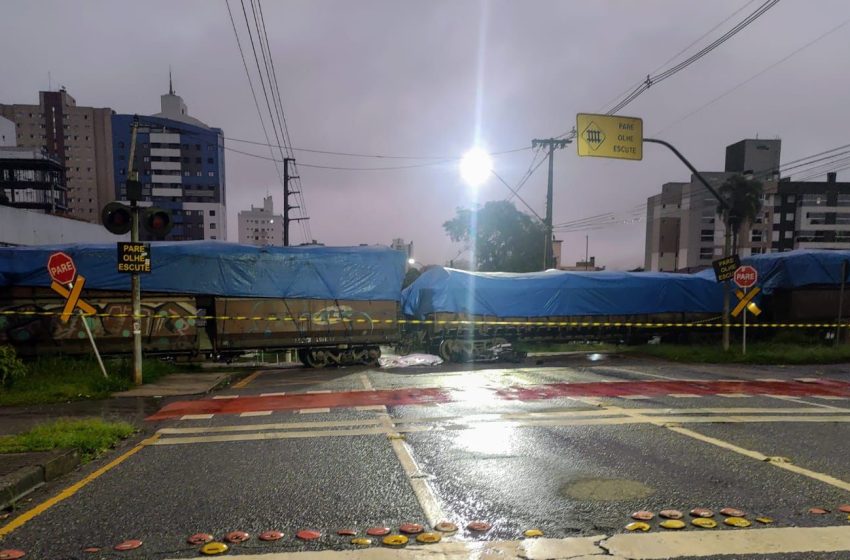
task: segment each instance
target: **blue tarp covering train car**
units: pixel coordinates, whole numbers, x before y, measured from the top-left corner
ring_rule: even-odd
[[[152,273],[140,275],[142,290],[149,292],[214,295],[219,296],[357,300],[384,300],[399,301],[405,269],[405,254],[384,247],[260,247],[222,242],[152,242]],[[51,281],[46,266],[50,254],[61,250],[73,259],[79,272],[86,277],[85,289],[130,290],[130,274],[116,272],[117,249],[115,244],[78,244],[28,247],[0,247],[0,286],[50,286]]]
[[[598,315],[647,315],[659,313],[720,313],[722,309],[722,286],[716,282],[713,270],[709,269],[696,274],[603,272],[569,272],[552,270],[535,273],[475,273],[445,268],[434,268],[425,273],[403,292],[403,310],[406,315],[421,318],[430,313],[444,312],[505,317],[585,316]],[[850,251],[816,250],[797,250],[788,252],[759,255],[743,259],[743,263],[753,265],[759,272],[759,285],[765,294],[809,286],[838,286],[841,282],[842,263],[850,260]],[[429,290],[427,297],[423,297],[423,290]]]
[[[714,281],[692,275],[661,273],[595,272],[569,272],[553,270],[535,273],[476,273],[446,268],[434,268],[425,273],[403,292],[403,310],[406,315],[422,318],[431,313],[443,312],[502,317],[535,317],[613,315],[638,315],[675,312],[686,313],[719,313],[722,309],[722,287]]]
[[[742,259],[742,264],[752,265],[758,272],[758,284],[767,296],[777,290],[787,290],[809,286],[822,286],[837,285],[841,284],[842,263],[846,261],[850,264],[850,251],[844,250],[803,250],[756,255]],[[714,279],[713,270],[706,270],[695,275],[707,279]],[[845,281],[850,280],[850,267],[848,267],[848,276]]]

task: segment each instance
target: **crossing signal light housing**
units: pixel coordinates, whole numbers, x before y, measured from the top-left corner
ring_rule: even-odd
[[[171,230],[173,226],[172,218],[169,212],[158,208],[147,208],[144,213],[142,224],[146,231],[158,239],[163,239]]]
[[[104,207],[102,211],[102,222],[105,228],[110,232],[117,235],[122,235],[128,233],[132,227],[132,215],[131,210],[128,206],[118,202],[111,202]]]

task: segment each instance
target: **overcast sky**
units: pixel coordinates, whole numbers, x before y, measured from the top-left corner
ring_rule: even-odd
[[[744,0],[681,1],[452,0],[264,1],[263,9],[286,115],[294,147],[388,155],[458,157],[477,140],[491,152],[529,146],[532,138],[560,135],[574,127],[576,113],[605,110],[607,103],[748,2]],[[223,0],[69,1],[5,0],[0,7],[0,103],[34,103],[52,75],[53,85],[64,84],[80,105],[105,106],[122,113],[152,114],[159,111],[159,95],[167,91],[168,67],[173,67],[175,88],[196,118],[223,129],[226,137],[265,141]],[[644,134],[670,140],[702,170],[722,170],[725,146],[747,137],[782,138],[782,162],[850,142],[848,131],[850,25],[841,28],[691,116],[682,118],[850,18],[850,5],[845,0],[783,0],[760,19],[695,65],[650,89],[621,113],[644,118]],[[441,228],[457,207],[505,198],[510,192],[494,178],[474,192],[461,182],[455,162],[386,172],[300,169],[313,238],[330,245],[389,243],[395,236],[414,241],[418,261],[442,264],[459,252]],[[626,219],[637,215],[641,221],[564,234],[564,262],[584,258],[584,235],[590,235],[590,252],[608,268],[623,269],[643,265],[645,230],[643,205],[666,181],[687,180],[687,170],[663,147],[646,145],[643,162],[578,158],[573,144],[555,156],[555,224],[611,211]],[[274,163],[229,152],[226,159],[229,238],[236,241],[236,214],[272,192],[278,209],[283,201]],[[299,152],[300,163],[348,167],[380,167],[431,162],[339,157]],[[513,186],[522,176],[534,157],[528,150],[494,158],[496,172]],[[546,171],[544,164],[520,191],[537,214],[544,214]],[[694,48],[708,43],[763,2],[756,0]],[[244,46],[248,45],[240,0],[230,0]],[[268,148],[227,141],[228,146],[268,157]],[[295,225],[292,239],[301,243],[304,233]]]

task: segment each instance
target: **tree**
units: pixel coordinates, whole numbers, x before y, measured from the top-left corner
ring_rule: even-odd
[[[521,212],[510,201],[489,201],[482,207],[476,209],[458,208],[455,217],[442,225],[452,241],[466,243],[472,245],[475,268],[482,271],[525,272],[540,270],[544,252],[545,228],[540,222]]]
[[[763,192],[763,184],[756,180],[749,179],[741,175],[736,175],[727,179],[719,188],[719,194],[731,205],[731,210],[724,209],[722,205],[718,205],[718,213],[723,221],[732,233],[732,252],[737,252],[739,248],[739,234],[742,228],[753,223],[761,211],[763,202],[761,196]]]

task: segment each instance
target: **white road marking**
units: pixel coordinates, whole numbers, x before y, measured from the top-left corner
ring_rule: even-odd
[[[371,391],[375,389],[374,388],[367,374],[363,373],[364,374],[360,374],[360,379],[363,386],[365,390]]]
[[[189,414],[181,416],[180,420],[198,420],[209,419],[213,418],[214,414]]]
[[[667,395],[668,397],[679,398],[699,398],[703,395],[684,393],[672,393]]]
[[[809,377],[803,377],[799,378],[794,378],[794,382],[795,381],[806,383],[816,383],[820,381],[820,379],[819,378]]]
[[[235,399],[239,397],[239,395],[216,395],[212,397],[214,400],[229,399]]]
[[[330,408],[307,408],[303,409],[300,409],[295,412],[302,414],[327,413],[330,412]]]
[[[269,393],[262,393],[258,396],[263,397],[285,396],[288,393],[284,392],[271,392]]]
[[[819,395],[813,395],[812,398],[815,398],[824,400],[843,401],[848,400],[848,397],[836,396],[823,395],[817,396]]]
[[[305,392],[305,394],[325,394],[330,393],[333,391],[329,390],[310,390]]]
[[[263,416],[267,416],[272,414],[272,410],[269,410],[265,411],[252,411],[244,412],[240,414],[240,417],[250,417]]]
[[[761,378],[755,381],[762,382],[785,382],[787,381],[781,379],[775,378]]]
[[[739,393],[719,393],[715,395],[719,397],[732,398],[748,398],[753,396],[754,395]]]
[[[643,371],[630,368],[621,367],[617,366],[610,366],[601,365],[597,366],[593,366],[588,369],[592,369],[596,368],[633,374],[634,375],[640,375],[662,379],[669,380],[680,380],[680,379],[672,377],[659,374],[650,373]]]
[[[386,412],[386,407],[383,405],[366,405],[362,406],[354,406],[355,410],[362,411],[375,411]]]
[[[644,395],[623,395],[615,397],[630,400],[646,400],[651,399],[651,397]]]
[[[180,428],[163,428],[156,432],[162,435],[183,434],[214,433],[243,432],[270,430],[294,430],[324,428],[336,428],[356,426],[373,426],[381,424],[381,420],[375,419],[359,419],[361,420],[337,421],[290,422],[282,423],[244,424],[221,426],[203,426]]]
[[[776,395],[766,395],[768,397],[789,402],[793,402],[807,405],[811,407],[815,407],[824,409],[835,410],[847,410],[843,408],[825,404],[819,403],[814,403],[788,396]]]
[[[374,428],[346,429],[315,431],[299,431],[265,432],[242,434],[225,434],[190,437],[161,438],[151,445],[171,445],[205,443],[241,442],[246,441],[271,440],[305,438],[351,436],[386,435],[385,427],[374,427]]]

